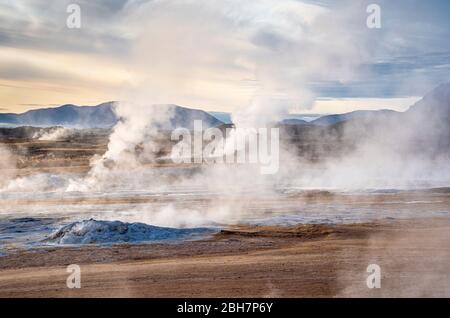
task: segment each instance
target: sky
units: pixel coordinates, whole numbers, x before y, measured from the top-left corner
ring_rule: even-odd
[[[64,104],[93,105],[112,100],[134,100],[140,103],[171,103],[213,111],[233,112],[237,109],[251,108],[255,102],[264,105],[281,104],[284,111],[295,113],[339,113],[361,109],[386,109],[404,110],[439,83],[450,82],[450,1],[429,0],[366,1],[228,0],[77,0],[0,0],[0,112],[23,112],[32,108],[53,107]],[[367,27],[367,5],[377,3],[381,10],[381,28],[371,29]],[[67,6],[73,2],[80,6],[81,28],[67,28]]]

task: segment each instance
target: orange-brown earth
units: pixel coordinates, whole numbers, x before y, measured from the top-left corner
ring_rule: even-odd
[[[365,297],[450,296],[450,219],[418,219],[418,220],[386,221],[374,223],[332,226],[318,225],[302,225],[291,227],[250,227],[242,226],[225,230],[211,238],[199,241],[168,244],[125,245],[105,247],[94,246],[57,248],[47,248],[25,251],[17,251],[0,258],[0,297],[331,297],[360,296]],[[81,265],[81,289],[69,289],[66,285],[67,273],[65,267],[70,264]],[[369,289],[366,285],[368,264],[377,264],[382,268],[381,289]]]

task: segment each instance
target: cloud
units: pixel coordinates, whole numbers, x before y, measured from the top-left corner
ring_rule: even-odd
[[[34,52],[43,52],[52,57],[72,57],[67,67],[47,63],[24,61],[10,56],[11,63],[1,68],[2,85],[19,85],[13,81],[34,81],[39,85],[50,82],[76,89],[85,80],[85,86],[99,86],[90,94],[116,92],[108,99],[123,99],[113,78],[139,85],[145,81],[157,99],[200,107],[207,107],[227,110],[247,104],[257,91],[291,100],[299,107],[311,106],[315,96],[336,98],[355,97],[396,97],[420,95],[439,83],[450,81],[448,58],[450,50],[449,36],[450,24],[447,14],[450,4],[446,1],[378,1],[382,11],[382,30],[372,30],[365,27],[366,6],[373,1],[363,0],[359,2],[320,0],[299,1],[291,0],[216,1],[192,0],[183,1],[137,0],[121,0],[77,1],[81,8],[83,28],[75,30],[66,28],[66,9],[71,0],[54,1],[50,6],[46,0],[21,0],[0,3],[0,50],[11,49],[21,50],[33,58]],[[82,76],[83,69],[87,74],[94,67],[100,74],[114,69],[115,76]],[[168,88],[176,87],[177,97]],[[78,65],[81,71],[77,72],[73,65]]]
[[[129,1],[90,1],[82,0],[77,2],[81,8],[82,29],[67,29],[66,22],[68,14],[65,9],[74,1],[65,0],[54,2],[50,5],[44,0],[23,0],[21,1],[10,1],[0,4],[0,45],[13,47],[65,52],[78,52],[104,54],[111,56],[122,56],[126,54],[129,42],[125,35],[126,31],[121,22],[123,11]]]
[[[278,1],[272,0],[250,1],[183,1],[149,1],[130,10],[128,24],[137,34],[133,49],[132,67],[141,71],[142,77],[136,79],[144,84],[146,94],[161,103],[166,102],[191,105],[218,105],[222,108],[234,108],[248,105],[251,100],[269,99],[278,104],[285,104],[285,108],[309,108],[313,103],[314,95],[307,83],[326,80],[347,81],[352,78],[356,65],[369,62],[371,53],[366,50],[366,40],[362,33],[357,12],[363,10],[358,6],[343,6],[332,11],[324,7],[291,0]]]

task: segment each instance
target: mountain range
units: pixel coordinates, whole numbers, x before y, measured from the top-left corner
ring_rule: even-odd
[[[303,120],[301,116],[285,119],[279,124],[284,125],[304,125],[329,126],[344,122],[358,120],[363,122],[388,120],[401,116],[418,121],[417,124],[421,124],[427,120],[439,125],[447,127],[450,119],[450,84],[442,84],[427,94],[419,101],[410,107],[406,112],[402,113],[391,110],[362,111],[356,111],[344,114],[326,115],[313,120]],[[112,128],[119,120],[114,111],[115,102],[108,102],[95,106],[80,106],[69,104],[54,108],[47,108],[31,110],[21,114],[7,113],[0,113],[0,126],[33,126],[38,127],[61,126],[73,128]],[[188,108],[175,105],[159,105],[171,108],[174,113],[170,122],[163,128],[170,129],[181,127],[192,129],[194,120],[202,120],[204,128],[215,127],[230,123],[230,117],[228,113],[213,112],[209,113],[202,110]]]
[[[280,129],[280,137],[286,139],[291,151],[312,161],[327,157],[332,158],[342,156],[364,145],[375,151],[374,155],[388,149],[393,153],[402,153],[406,161],[411,154],[411,158],[418,158],[422,156],[428,156],[437,157],[450,155],[450,84],[443,84],[428,93],[420,100],[404,112],[398,112],[386,110],[374,111],[358,111],[345,114],[325,116],[310,122],[284,122],[278,125]]]
[[[120,120],[114,111],[115,102],[108,102],[95,106],[80,106],[69,104],[53,108],[47,108],[31,110],[21,114],[8,113],[0,114],[0,125],[12,127],[23,126],[45,127],[56,126],[60,126],[72,128],[111,128]],[[173,129],[177,127],[184,127],[192,130],[194,120],[202,120],[204,128],[215,127],[224,123],[218,119],[202,110],[187,108],[175,105],[155,105],[156,109],[160,110],[163,108],[172,112],[170,122],[163,125],[164,129]]]

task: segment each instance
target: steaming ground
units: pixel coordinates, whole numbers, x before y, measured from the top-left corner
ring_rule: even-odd
[[[363,296],[372,297],[395,296],[450,296],[450,265],[449,236],[450,192],[444,169],[432,174],[416,168],[412,174],[376,176],[376,169],[363,171],[363,165],[353,161],[353,169],[346,165],[337,170],[320,166],[281,166],[280,177],[260,176],[258,167],[146,164],[124,170],[118,169],[96,170],[104,173],[94,175],[88,161],[80,159],[80,151],[66,150],[70,161],[78,164],[51,167],[49,158],[39,161],[29,158],[31,165],[14,171],[4,178],[0,197],[0,296],[11,297],[37,296],[70,297],[76,296],[169,297],[286,297]],[[368,290],[365,285],[367,264],[378,263],[383,269],[382,291]],[[81,264],[83,273],[83,288],[74,292],[66,288],[66,265]]]
[[[96,183],[96,187],[88,191],[68,191],[74,184],[85,182],[85,175],[75,174],[41,173],[13,179],[0,194],[3,203],[0,209],[1,242],[3,251],[12,246],[34,247],[46,244],[46,239],[63,226],[92,219],[99,221],[119,221],[123,224],[139,222],[151,226],[185,229],[208,228],[212,232],[239,224],[256,225],[337,224],[359,223],[387,219],[400,219],[446,217],[450,216],[450,190],[435,182],[420,180],[415,182],[416,187],[365,189],[305,188],[298,184],[273,184],[273,179],[258,179],[259,183],[242,181],[236,185],[222,176],[232,172],[242,180],[246,176],[250,181],[249,168],[223,167],[224,171],[219,173],[217,168],[212,169],[193,167],[166,167],[139,169],[128,173],[116,171]],[[106,239],[73,240],[73,244],[96,243],[108,243],[151,242],[155,239],[144,240],[142,236],[130,237],[120,241],[112,233],[110,242]],[[174,239],[184,239],[175,235]],[[207,236],[207,232],[198,232]]]
[[[396,153],[396,144],[385,146],[369,142],[354,151],[331,146],[331,151],[321,151],[330,145],[321,135],[316,146],[324,160],[316,162],[283,151],[280,156],[280,172],[276,175],[261,175],[259,167],[250,165],[174,165],[151,156],[162,149],[144,134],[139,134],[123,144],[120,134],[129,130],[126,124],[106,143],[107,134],[88,139],[82,132],[75,141],[27,140],[10,141],[3,150],[2,170],[6,172],[1,180],[0,235],[0,296],[69,296],[65,283],[65,265],[74,263],[82,264],[86,282],[78,296],[230,296],[364,296],[409,295],[448,296],[450,283],[449,233],[450,195],[449,161],[439,155],[427,157],[407,152]],[[382,292],[372,293],[365,288],[366,266],[373,263],[381,265],[388,280]],[[299,139],[291,145],[309,146],[312,142]]]
[[[363,224],[335,225],[257,226],[236,226],[204,240],[160,244],[96,246],[88,245],[62,248],[42,247],[38,250],[21,250],[3,255],[0,262],[0,296],[7,297],[251,297],[448,297],[450,292],[450,249],[448,244],[450,232],[449,217],[437,219],[387,220]],[[66,285],[67,274],[66,266],[73,263],[81,265],[82,274],[82,289],[68,289]],[[368,264],[378,264],[382,270],[381,289],[368,289],[366,285]]]

